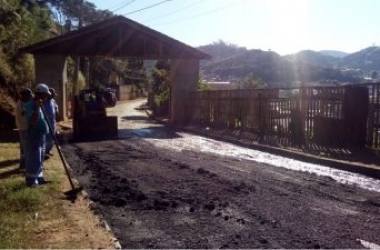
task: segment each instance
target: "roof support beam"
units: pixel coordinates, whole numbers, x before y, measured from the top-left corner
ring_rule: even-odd
[[[61,55],[35,55],[35,79],[36,83],[44,83],[51,87],[55,89],[57,94],[55,98],[59,107],[59,119],[64,121],[67,117],[67,109],[66,105],[67,101],[66,91],[67,77],[67,68],[66,57]]]
[[[190,105],[189,104],[190,99],[188,95],[191,91],[195,91],[198,89],[199,71],[199,59],[172,59],[170,67],[170,100],[171,98],[170,107],[170,123],[175,125],[176,124],[186,124],[191,117],[189,110]]]

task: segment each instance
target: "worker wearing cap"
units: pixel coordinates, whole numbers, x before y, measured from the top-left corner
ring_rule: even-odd
[[[19,101],[15,110],[15,120],[17,128],[19,133],[20,141],[20,169],[24,169],[25,167],[26,159],[26,155],[28,151],[27,147],[28,143],[28,122],[26,118],[26,108],[27,104],[33,96],[33,92],[28,88],[25,88],[20,91],[19,96]]]
[[[47,182],[43,176],[43,158],[44,156],[43,149],[46,135],[50,132],[42,109],[43,100],[44,102],[51,94],[47,85],[40,82],[35,88],[34,93],[34,98],[29,102],[26,108],[26,116],[28,120],[28,134],[29,138],[28,142],[28,151],[26,163],[26,185],[29,187],[38,187],[39,184],[44,184]]]
[[[43,102],[43,106],[46,112],[47,117],[49,122],[52,129],[52,133],[49,133],[46,137],[45,154],[44,158],[48,158],[53,155],[52,154],[52,150],[54,145],[54,135],[56,131],[56,122],[58,114],[58,106],[54,98],[56,94],[55,95],[55,91],[53,88],[49,88],[49,91],[51,94],[48,99],[47,99]]]

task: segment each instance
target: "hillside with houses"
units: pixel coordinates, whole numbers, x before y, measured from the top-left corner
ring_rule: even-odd
[[[319,51],[305,50],[294,54],[282,56],[273,51],[266,51],[258,49],[249,50],[243,47],[227,43],[223,41],[218,41],[198,48],[212,55],[213,59],[209,61],[205,61],[201,63],[202,76],[205,81],[210,82],[217,82],[219,86],[221,82],[231,82],[230,88],[235,88],[240,84],[233,84],[254,80],[259,83],[252,86],[269,87],[291,87],[303,85],[337,85],[366,82],[370,81],[374,82],[378,80],[378,73],[380,70],[380,47],[370,47],[352,54],[339,51]]]

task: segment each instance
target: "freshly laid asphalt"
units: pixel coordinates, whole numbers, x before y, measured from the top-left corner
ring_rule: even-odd
[[[352,154],[352,161],[340,161],[313,156],[293,149],[277,148],[253,142],[249,143],[219,135],[209,129],[189,128],[185,131],[221,140],[215,141],[182,132],[184,128],[166,128],[148,119],[144,113],[135,113],[137,102],[121,104],[109,113],[119,115],[119,136],[116,138],[82,141],[64,145],[63,149],[77,179],[85,189],[94,203],[93,209],[103,216],[124,248],[232,248],[236,249],[249,248],[330,248],[339,249],[367,248],[363,243],[378,244],[379,221],[379,191],[369,190],[356,185],[343,184],[330,177],[299,171],[292,171],[265,163],[248,160],[228,154],[230,146],[245,155],[247,148],[259,149],[258,158],[262,154],[269,158],[277,158],[262,151],[289,157],[283,162],[291,162],[293,158],[352,171],[374,175],[374,171],[363,170],[376,165],[376,154],[370,154],[366,157]],[[246,148],[236,147],[223,141],[241,145]],[[225,151],[220,154],[212,150]]]
[[[341,170],[361,174],[376,179],[380,179],[380,155],[374,150],[364,149],[366,150],[357,151],[349,156],[347,160],[337,159],[330,157],[308,153],[296,148],[286,147],[276,147],[256,142],[247,142],[243,140],[229,136],[225,136],[218,132],[209,129],[190,126],[184,127],[178,127],[170,126],[177,131],[183,131],[217,140],[234,144],[244,147],[269,153],[310,163],[322,165]],[[60,127],[64,130],[72,130],[72,121],[70,120],[60,121]],[[150,118],[162,123],[167,123],[167,121],[156,119],[152,114],[150,110],[146,109],[146,113]],[[119,102],[121,104],[132,102],[139,102],[143,103],[143,100],[131,100],[133,101]]]

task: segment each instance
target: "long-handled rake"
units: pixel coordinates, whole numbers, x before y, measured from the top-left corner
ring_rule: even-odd
[[[53,139],[58,152],[62,163],[69,181],[70,182],[71,190],[64,192],[65,195],[71,200],[75,200],[77,197],[78,193],[79,193],[83,190],[83,186],[75,187],[75,186],[72,180],[69,169],[70,168],[66,160],[63,155],[60,145],[56,137],[47,115],[45,108],[42,105],[41,107],[49,128],[49,132],[50,132]]]

